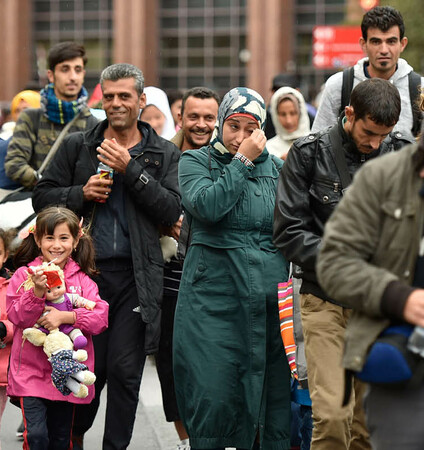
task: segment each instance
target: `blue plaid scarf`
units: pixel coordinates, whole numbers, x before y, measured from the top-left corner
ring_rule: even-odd
[[[65,101],[57,98],[54,92],[54,87],[53,83],[49,83],[40,93],[41,97],[41,107],[44,114],[51,122],[64,125],[72,120],[79,111],[86,107],[88,96],[87,90],[83,87],[82,88],[77,99],[73,101]]]

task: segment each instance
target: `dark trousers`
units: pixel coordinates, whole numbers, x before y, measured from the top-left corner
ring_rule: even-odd
[[[174,422],[180,420],[176,398],[173,371],[172,347],[173,339],[174,319],[178,293],[174,296],[170,296],[164,295],[162,305],[161,328],[161,333],[159,346],[159,350],[155,357],[158,376],[160,381],[164,411],[167,422]]]
[[[73,431],[75,435],[83,435],[92,425],[99,406],[100,394],[107,381],[107,400],[105,426],[103,441],[103,450],[118,450],[127,448],[131,440],[138,401],[140,384],[146,356],[144,351],[145,335],[145,325],[141,318],[140,312],[132,311],[139,306],[134,277],[132,268],[116,271],[106,270],[100,266],[101,273],[95,280],[99,287],[100,296],[109,303],[109,325],[107,330],[101,334],[93,337],[95,356],[95,373],[97,378],[95,385],[95,398],[90,405],[78,405],[75,414]]]
[[[36,397],[22,397],[20,403],[25,427],[23,448],[34,450],[69,450],[71,438],[72,421],[74,410],[74,404],[63,401],[52,401]]]
[[[259,450],[259,444],[255,443],[251,450]],[[209,449],[212,450],[225,450],[225,448],[216,448],[214,449]],[[236,450],[247,450],[245,449],[241,449],[237,448]],[[197,450],[192,447],[191,446],[191,450]]]

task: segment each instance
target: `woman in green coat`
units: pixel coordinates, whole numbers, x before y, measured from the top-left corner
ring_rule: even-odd
[[[181,417],[190,437],[191,449],[221,449],[232,446],[241,449],[289,450],[290,400],[290,374],[280,335],[277,293],[277,283],[288,278],[288,264],[272,243],[273,214],[277,182],[282,161],[269,155],[265,147],[266,139],[263,131],[266,115],[264,101],[255,91],[245,88],[235,88],[226,94],[220,106],[217,125],[209,146],[182,153],[179,169],[179,182],[186,214],[191,220],[191,242],[184,265],[175,319],[174,338],[174,370],[177,399]]]

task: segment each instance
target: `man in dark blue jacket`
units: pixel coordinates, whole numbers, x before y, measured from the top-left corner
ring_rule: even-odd
[[[96,278],[101,297],[109,302],[109,329],[94,339],[96,358],[95,372],[97,377],[95,400],[89,405],[76,408],[74,431],[74,449],[82,448],[82,436],[92,425],[99,405],[100,393],[107,380],[107,407],[103,449],[127,448],[131,439],[138,400],[138,394],[146,355],[157,351],[160,332],[160,304],[162,296],[163,270],[163,259],[159,241],[159,225],[170,226],[178,220],[180,213],[180,198],[177,179],[177,169],[180,152],[175,145],[158,136],[148,124],[138,120],[139,112],[145,105],[143,72],[129,64],[114,64],[102,72],[100,81],[103,95],[103,105],[107,119],[88,132],[74,133],[66,138],[34,192],[33,204],[36,211],[53,204],[62,204],[80,214],[89,225],[96,250],[96,263],[100,273]],[[99,161],[113,169],[113,177],[103,177],[98,171]]]

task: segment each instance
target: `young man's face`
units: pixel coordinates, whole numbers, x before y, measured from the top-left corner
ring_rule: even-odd
[[[54,84],[54,91],[57,98],[66,101],[72,101],[77,99],[83,85],[85,74],[83,58],[78,57],[73,59],[61,62],[54,67],[54,70],[48,70],[47,74],[49,81]]]
[[[347,121],[344,126],[345,131],[348,133],[353,140],[357,148],[360,153],[368,154],[371,153],[379,148],[382,142],[392,130],[394,126],[389,127],[377,124],[368,117],[361,119],[356,119],[352,106],[345,109]]]
[[[369,59],[369,72],[372,77],[378,77],[386,79],[390,78],[396,70],[396,66],[401,53],[402,53],[408,42],[406,37],[400,38],[400,31],[398,26],[394,26],[385,32],[384,32],[377,28],[369,28],[367,32],[367,38],[366,42],[361,36],[360,40],[360,44],[363,50],[367,55]]]
[[[193,149],[198,149],[208,144],[211,138],[217,118],[218,112],[218,102],[213,98],[207,98],[203,99],[191,96],[186,99],[184,107],[183,116],[179,113],[180,124],[183,130],[184,136],[183,146],[182,150]]]
[[[129,129],[136,125],[140,110],[145,108],[146,102],[146,98],[144,93],[139,97],[135,87],[135,78],[130,78],[123,78],[116,81],[107,80],[103,81],[102,91],[103,93],[103,108],[107,116],[110,126],[114,129],[118,131]]]

